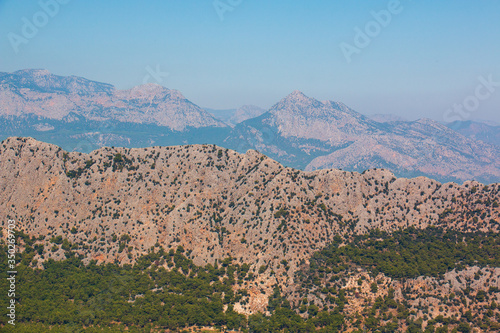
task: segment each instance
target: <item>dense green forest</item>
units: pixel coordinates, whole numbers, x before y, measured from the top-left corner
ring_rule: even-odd
[[[492,267],[500,267],[500,235],[495,233],[465,233],[433,227],[418,229],[412,227],[390,233],[373,230],[364,235],[357,235],[346,241],[337,235],[331,244],[322,250],[315,253],[310,260],[309,265],[305,265],[295,274],[300,286],[298,291],[301,298],[312,294],[323,300],[324,306],[330,309],[340,309],[341,314],[346,303],[345,290],[337,288],[345,282],[346,272],[352,272],[359,268],[365,268],[374,278],[380,272],[391,278],[402,281],[420,276],[427,276],[441,278],[444,273],[454,269],[461,270],[467,266]],[[414,321],[411,315],[415,314],[406,301],[398,302],[394,300],[394,290],[389,290],[388,296],[377,297],[375,301],[364,308],[362,313],[364,320],[355,321],[352,326],[380,332],[395,332],[402,322],[408,332],[472,332],[471,325],[478,327],[486,331],[498,331],[500,316],[493,313],[497,306],[494,300],[480,309],[487,315],[474,317],[468,311],[462,318],[439,316],[428,320],[424,331],[421,327],[423,323],[422,319]],[[473,305],[465,301],[466,293],[471,291],[464,290],[462,294],[446,298],[444,294],[442,298],[448,306],[463,304],[466,312]],[[472,297],[476,302],[490,299],[489,295],[497,292],[499,288],[490,288]],[[376,294],[378,287],[374,281],[371,285],[371,292]],[[302,304],[300,310],[305,311],[306,307]],[[359,279],[358,286],[363,282]]]
[[[368,234],[355,236],[346,245],[340,236],[336,236],[329,246],[313,255],[310,264],[308,276],[314,276],[316,272],[340,272],[353,264],[365,267],[374,273],[382,272],[386,275],[395,278],[413,278],[419,276],[437,276],[455,268],[460,269],[467,265],[488,266],[500,267],[500,233],[475,233],[471,234],[450,230],[446,231],[440,228],[432,227],[421,229],[411,227],[388,234],[377,229],[371,230]]]
[[[291,309],[289,304],[280,294],[278,287],[270,300],[271,317],[258,314],[247,317],[233,311],[233,303],[244,302],[248,295],[245,289],[234,294],[231,285],[253,277],[248,272],[250,266],[246,264],[233,264],[230,257],[217,265],[196,266],[184,254],[183,247],[167,252],[159,248],[140,258],[134,266],[111,264],[98,265],[94,262],[84,266],[81,259],[68,250],[66,260],[60,261],[49,260],[43,263],[44,270],[29,267],[34,249],[29,244],[33,241],[27,238],[27,247],[19,259],[16,289],[16,316],[17,328],[6,326],[6,331],[27,332],[45,331],[50,325],[54,331],[71,332],[82,330],[102,328],[106,331],[122,331],[126,327],[131,331],[148,331],[154,328],[177,330],[194,326],[212,326],[229,329],[248,330],[252,332],[274,332],[286,329],[290,332],[312,332],[319,328],[324,332],[335,332],[342,328],[343,316],[338,313],[319,312],[307,320],[303,319]],[[6,248],[2,247],[0,258],[0,270],[7,271]],[[7,290],[6,279],[1,279],[0,290]],[[0,322],[4,326],[9,318],[2,315]],[[6,308],[8,300],[2,300],[2,308]],[[161,266],[165,263],[172,269],[168,270]]]
[[[249,294],[245,289],[234,292],[233,286],[256,278],[249,271],[251,265],[238,263],[228,258],[213,265],[197,266],[187,257],[182,247],[166,251],[158,245],[152,248],[133,265],[103,264],[98,266],[94,260],[85,266],[80,257],[72,251],[72,245],[62,237],[51,239],[52,243],[60,245],[65,251],[66,259],[61,261],[48,260],[43,263],[43,269],[34,268],[34,254],[44,251],[33,237],[20,233],[18,241],[26,247],[18,256],[16,291],[16,327],[7,324],[8,316],[0,317],[1,330],[7,332],[119,332],[123,331],[136,332],[168,330],[181,332],[189,327],[202,327],[206,326],[250,332],[342,332],[348,325],[380,332],[395,332],[403,320],[409,332],[420,332],[421,322],[413,322],[406,304],[395,301],[393,291],[366,307],[362,326],[360,317],[349,318],[343,309],[348,303],[344,289],[335,290],[324,305],[316,304],[305,299],[297,304],[290,304],[277,286],[269,298],[268,315],[256,314],[247,317],[232,310],[235,303],[246,304]],[[396,279],[420,276],[438,276],[454,268],[460,269],[466,265],[500,266],[500,236],[496,234],[468,234],[435,228],[419,229],[410,228],[389,234],[375,230],[366,235],[355,236],[347,242],[337,235],[330,246],[314,254],[308,266],[296,273],[306,297],[315,288],[326,288],[320,278],[328,274],[334,277],[356,267],[364,267],[374,274],[381,272]],[[439,318],[429,321],[427,332],[445,332],[446,325],[434,330],[432,325],[438,323],[456,326],[459,332],[470,332],[470,323],[451,318]],[[3,244],[0,253],[0,270],[7,272],[7,248]],[[1,278],[0,290],[8,290],[7,279]],[[6,308],[8,299],[2,296],[0,307]],[[494,322],[485,322],[486,327],[496,327]],[[398,315],[393,317],[391,311]]]

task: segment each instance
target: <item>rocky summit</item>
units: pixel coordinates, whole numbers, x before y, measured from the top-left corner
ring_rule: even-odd
[[[335,168],[361,172],[367,169],[376,168],[388,169],[399,176],[412,177],[423,175],[443,181],[464,181],[474,179],[485,183],[498,182],[500,175],[500,147],[489,143],[464,136],[441,124],[430,119],[422,119],[415,121],[378,122],[362,115],[341,103],[330,101],[321,101],[308,97],[299,91],[295,91],[273,106],[268,112],[257,118],[246,120],[236,126],[223,143],[229,146],[237,146],[241,150],[245,148],[253,148],[278,160],[284,164],[308,170]]]
[[[0,73],[0,116],[23,116],[34,115],[48,119],[63,120],[72,115],[79,116],[91,121],[100,121],[113,120],[121,122],[144,124],[153,124],[177,131],[182,131],[187,128],[212,127],[223,127],[227,126],[196,105],[187,100],[179,91],[165,88],[159,85],[150,83],[125,90],[117,90],[114,86],[89,80],[79,77],[71,76],[67,77],[54,75],[45,70],[23,70],[12,73]]]

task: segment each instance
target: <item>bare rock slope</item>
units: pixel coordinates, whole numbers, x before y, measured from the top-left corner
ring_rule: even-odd
[[[256,118],[247,120],[237,125],[226,139],[225,144],[236,146],[241,150],[248,148],[256,149],[284,163],[308,170],[335,168],[361,172],[367,169],[378,168],[389,169],[400,176],[413,177],[424,175],[443,181],[464,181],[473,179],[483,182],[497,182],[500,177],[500,147],[464,136],[435,121],[428,119],[421,119],[417,121],[396,121],[383,123],[372,120],[341,103],[330,101],[321,101],[308,97],[299,91],[295,91],[274,105],[267,113]]]
[[[156,84],[148,84],[139,86],[126,90],[117,90],[113,85],[88,80],[84,78],[72,76],[67,77],[54,75],[46,70],[22,70],[12,73],[0,73],[0,116],[18,116],[34,115],[50,119],[62,120],[73,114],[95,121],[114,120],[121,122],[144,124],[153,124],[166,127],[172,130],[181,131],[187,128],[214,127],[228,127],[224,123],[218,120],[202,109],[185,98],[179,91],[168,89]]]
[[[196,263],[212,262],[216,259],[231,256],[253,263],[266,263],[285,258],[295,262],[328,243],[336,233],[362,233],[370,229],[392,230],[400,227],[438,225],[463,230],[498,230],[499,213],[499,184],[484,186],[475,182],[442,184],[429,178],[396,179],[391,172],[379,169],[366,171],[362,174],[335,170],[305,172],[285,167],[254,150],[243,154],[211,145],[155,147],[141,149],[103,148],[88,154],[68,153],[57,147],[28,138],[9,138],[0,147],[1,221],[9,217],[23,220],[23,226],[29,234],[64,235],[75,241],[104,237],[103,248],[97,246],[93,254],[104,253],[112,234],[130,234],[135,253],[140,253],[158,242],[167,247],[181,245],[190,250]],[[106,261],[119,256],[115,251],[106,252]],[[76,227],[77,233],[70,233],[71,227]]]

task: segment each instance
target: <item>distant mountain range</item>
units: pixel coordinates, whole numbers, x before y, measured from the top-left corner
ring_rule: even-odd
[[[308,170],[336,168],[353,171],[362,171],[372,168],[387,168],[399,176],[410,177],[425,175],[440,181],[463,181],[473,179],[486,183],[500,181],[500,160],[499,127],[470,122],[443,125],[430,119],[407,121],[378,115],[371,119],[338,102],[317,100],[295,91],[277,103],[266,112],[258,107],[246,106],[233,110],[205,110],[188,100],[178,91],[153,84],[142,85],[128,90],[119,90],[111,85],[73,76],[66,77],[54,75],[45,70],[22,70],[12,73],[0,73],[0,140],[12,136],[30,136],[40,140],[59,145],[68,150],[87,152],[103,146],[143,147],[157,145],[201,144],[210,143],[244,152],[249,149],[255,149],[291,167]]]
[[[218,119],[233,127],[237,124],[249,119],[257,117],[261,115],[266,112],[266,110],[256,106],[252,105],[245,105],[237,109],[218,110],[212,109],[204,109]]]
[[[174,145],[190,143],[221,142],[230,130],[230,127],[187,99],[179,92],[154,84],[142,85],[129,90],[117,90],[111,85],[92,81],[79,77],[66,77],[54,75],[45,70],[22,70],[12,73],[0,73],[0,135],[2,139],[12,135],[30,136],[48,142],[58,144],[71,151],[89,152],[103,146],[112,146],[143,147],[153,145]]]
[[[498,181],[500,174],[500,147],[467,137],[433,120],[423,119],[416,121],[396,121],[384,123],[377,122],[356,112],[343,104],[331,101],[321,102],[295,91],[259,117],[242,122],[236,126],[225,141],[227,146],[237,146],[241,152],[245,148],[254,148],[287,165],[309,170],[329,168],[340,168],[352,171],[362,171],[371,168],[386,168],[401,176],[410,177],[425,175],[442,181],[476,179],[486,182]]]
[[[463,135],[472,139],[478,140],[498,146],[500,146],[500,125],[491,125],[480,122],[468,121],[455,121],[457,122],[448,123],[447,126],[451,129]]]
[[[178,91],[168,89],[156,84],[146,84],[127,90],[116,90],[112,85],[95,82],[75,76],[65,77],[53,75],[45,70],[23,70],[12,73],[0,73],[0,102],[1,114],[12,116],[35,115],[57,120],[67,120],[73,114],[83,117],[90,121],[115,120],[113,121],[163,126],[175,131],[182,131],[187,128],[214,127],[228,127],[224,123],[218,120],[201,108],[189,101]]]

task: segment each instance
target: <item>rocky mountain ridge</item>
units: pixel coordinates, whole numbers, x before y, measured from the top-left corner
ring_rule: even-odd
[[[480,140],[500,147],[500,125],[488,124],[483,122],[473,121],[456,121],[451,123],[446,124],[446,126],[455,131],[465,136],[475,140]]]
[[[126,90],[117,90],[111,85],[72,76],[66,77],[53,75],[44,70],[24,70],[11,73],[0,73],[0,140],[12,136],[28,136],[57,144],[70,151],[89,152],[103,146],[146,147],[157,145],[166,146],[184,144],[215,144],[244,153],[249,149],[255,149],[288,166],[305,170],[336,168],[360,172],[372,168],[387,168],[400,177],[428,176],[442,182],[476,180],[486,184],[500,181],[500,146],[493,144],[495,134],[467,134],[471,130],[459,132],[431,120],[378,122],[360,114],[339,102],[315,100],[297,90],[277,103],[268,111],[248,106],[219,115],[231,125],[226,124],[188,100],[180,92],[157,85],[149,84]]]
[[[499,230],[498,185],[484,186],[476,182],[442,184],[429,178],[398,179],[387,170],[370,170],[360,174],[331,169],[307,172],[286,168],[254,150],[244,154],[211,145],[155,147],[141,149],[103,148],[90,154],[68,153],[55,146],[31,139],[11,138],[2,143],[0,151],[2,202],[2,219],[15,218],[22,220],[26,232],[30,234],[64,235],[75,241],[129,233],[134,244],[134,253],[141,253],[158,242],[172,246],[180,245],[191,251],[196,263],[200,264],[230,256],[249,262],[268,264],[279,258],[288,259],[293,267],[314,250],[324,247],[335,234],[363,233],[370,229],[393,230],[401,227],[439,225],[460,230]],[[112,252],[104,260],[128,260],[125,255]],[[69,233],[73,226],[79,230],[76,235]],[[98,256],[99,251],[92,251],[92,256]]]
[[[239,145],[240,149],[253,148],[288,165],[309,170],[336,168],[361,172],[370,168],[386,168],[401,176],[411,177],[427,175],[442,181],[460,181],[475,179],[485,182],[495,182],[500,175],[500,147],[466,137],[433,120],[425,119],[410,122],[406,121],[396,121],[385,123],[379,123],[360,114],[341,103],[329,101],[322,102],[295,91],[272,107],[268,112],[259,117],[239,123],[223,142],[229,146]]]
[[[237,287],[248,291],[248,300],[235,305],[234,310],[245,314],[266,311],[269,300],[278,286],[294,305],[301,301],[296,274],[309,264],[312,255],[340,237],[346,239],[375,230],[390,232],[410,227],[423,228],[430,226],[466,232],[500,232],[500,184],[485,185],[472,181],[459,185],[455,183],[442,183],[423,177],[411,179],[397,178],[389,171],[381,169],[368,170],[362,174],[332,169],[307,172],[285,167],[264,155],[251,150],[244,154],[213,145],[195,145],[131,149],[125,148],[102,148],[89,154],[66,152],[59,147],[29,138],[10,138],[0,143],[0,219],[5,237],[5,220],[16,219],[19,230],[36,239],[34,260],[40,266],[48,259],[63,260],[69,247],[84,258],[85,264],[94,259],[98,262],[132,263],[141,256],[159,247],[169,250],[181,247],[196,265],[220,263],[230,257],[234,263],[249,263],[250,278]],[[436,280],[411,279],[404,285],[383,275],[372,277],[363,269],[346,272],[345,279],[335,280],[340,287],[347,289],[345,313],[352,315],[378,297],[386,297],[394,289],[398,292],[392,297],[402,302],[408,297],[399,291],[426,285],[429,294],[452,293],[462,289],[455,280],[479,273],[477,268],[466,268]],[[498,285],[499,279],[491,279],[496,269],[482,268],[483,283],[473,287],[471,296]],[[460,314],[463,308],[455,303],[431,301],[435,308],[448,307],[453,313]],[[318,305],[322,298],[312,290],[307,301]],[[367,290],[374,282],[380,286],[376,294]],[[71,245],[57,246],[65,238]],[[419,302],[409,306],[419,310]],[[415,318],[423,318],[425,313],[417,313]]]
[[[216,119],[205,111],[185,98],[179,91],[168,89],[156,84],[146,84],[126,90],[118,90],[111,85],[88,80],[80,77],[64,77],[51,74],[45,70],[24,70],[11,73],[4,73],[0,75],[0,116],[23,116],[31,114],[50,119],[62,120],[72,113],[83,117],[88,120],[95,120],[99,121],[112,120],[143,124],[153,124],[166,127],[172,130],[182,131],[190,127],[196,128],[203,127],[224,127],[228,126]]]

